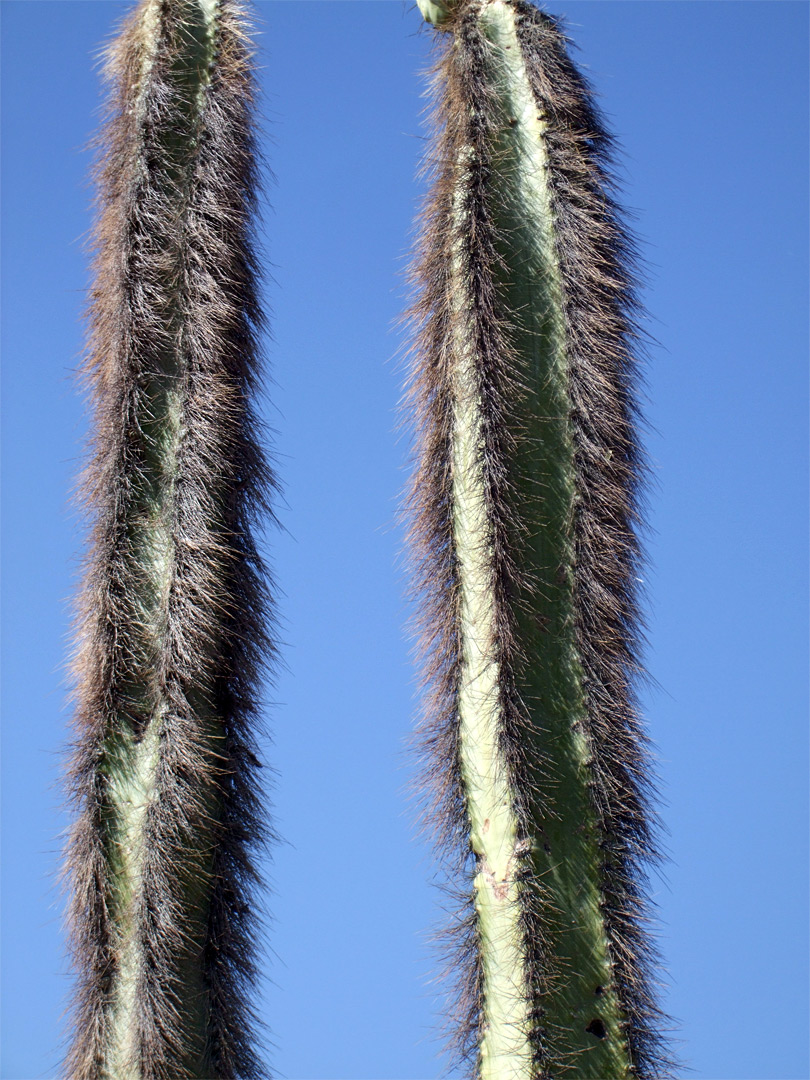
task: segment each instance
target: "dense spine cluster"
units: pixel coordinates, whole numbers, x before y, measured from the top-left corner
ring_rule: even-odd
[[[256,209],[257,169],[253,143],[251,51],[244,11],[235,0],[141,0],[107,53],[107,73],[114,91],[101,143],[96,259],[86,371],[95,411],[92,457],[82,489],[94,522],[80,610],[76,660],[77,736],[69,784],[77,814],[69,843],[70,915],[78,982],[74,1006],[75,1032],[65,1068],[71,1080],[161,1080],[264,1077],[248,993],[254,982],[256,852],[267,836],[259,799],[256,745],[261,674],[272,651],[268,638],[267,580],[250,530],[265,513],[272,478],[259,448],[252,396],[259,380],[260,313],[251,220]]]
[[[423,745],[429,765],[432,816],[445,851],[453,855],[464,908],[456,934],[459,969],[455,1048],[482,1079],[519,1080],[565,1076],[603,1080],[667,1075],[670,1069],[651,986],[654,958],[644,924],[646,866],[655,856],[649,768],[633,692],[638,673],[638,492],[644,471],[637,440],[635,301],[631,269],[633,252],[611,196],[610,142],[556,20],[521,0],[419,0],[424,16],[444,30],[435,77],[436,135],[429,163],[434,183],[423,213],[416,318],[419,329],[411,399],[420,444],[410,500],[426,688]]]

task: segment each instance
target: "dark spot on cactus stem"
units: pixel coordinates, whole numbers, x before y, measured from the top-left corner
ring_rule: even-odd
[[[598,997],[603,995],[605,989],[601,985],[597,985],[594,990],[594,995]]]
[[[602,1020],[598,1018],[594,1018],[584,1030],[602,1041],[606,1036],[606,1029]]]

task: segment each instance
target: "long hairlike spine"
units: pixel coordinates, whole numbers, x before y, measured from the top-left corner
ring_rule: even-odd
[[[70,924],[78,978],[74,1009],[75,1032],[65,1068],[71,1080],[161,1080],[264,1077],[249,998],[254,979],[256,851],[267,836],[259,799],[255,745],[260,677],[269,655],[267,585],[250,528],[264,512],[271,478],[258,445],[252,397],[259,375],[257,271],[251,240],[257,190],[252,124],[251,52],[244,12],[234,0],[141,0],[107,53],[107,71],[114,88],[99,167],[99,210],[87,373],[95,408],[94,446],[83,490],[95,521],[83,592],[76,660],[78,736],[69,785],[77,811],[66,858],[72,893]]]
[[[436,72],[437,138],[433,154],[434,185],[423,217],[417,320],[421,327],[412,395],[419,438],[419,461],[411,491],[417,590],[424,603],[422,625],[428,694],[424,735],[434,794],[433,809],[445,847],[471,861],[461,945],[463,961],[456,1047],[483,1080],[660,1077],[670,1070],[651,987],[652,950],[644,928],[645,865],[655,856],[649,805],[650,775],[634,699],[637,665],[638,489],[643,473],[635,428],[632,250],[609,193],[610,143],[556,21],[522,0],[419,0],[423,15],[447,32]]]

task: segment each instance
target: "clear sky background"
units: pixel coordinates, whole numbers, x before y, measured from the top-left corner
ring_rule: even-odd
[[[654,884],[666,970],[662,1003],[673,1016],[685,1076],[710,1080],[807,1078],[806,402],[807,398],[807,5],[799,2],[552,2],[547,9],[564,15],[624,153],[621,176],[648,267],[648,330],[655,339],[647,374],[651,484],[648,666],[656,685],[643,699],[658,757],[669,864]],[[407,473],[408,441],[395,430],[402,378],[398,329],[424,140],[421,87],[431,42],[413,5],[398,0],[287,2],[257,4],[266,155],[276,175],[265,223],[274,340],[267,345],[274,381],[266,402],[286,495],[278,511],[286,531],[268,536],[267,551],[279,581],[286,670],[268,692],[276,826],[284,839],[268,869],[273,889],[261,1013],[272,1028],[274,1068],[289,1080],[428,1080],[442,1071],[435,1031],[440,1001],[427,938],[441,916],[429,850],[415,835],[405,743],[415,710],[397,504]],[[82,244],[90,224],[87,143],[97,124],[100,93],[95,51],[131,4],[104,0],[2,0],[3,737],[2,754],[2,1078],[17,1080],[58,1076],[68,979],[57,877],[62,830],[60,765],[69,723],[64,665],[82,524],[68,496],[81,461],[86,415],[73,375],[82,350],[81,314],[89,275]]]

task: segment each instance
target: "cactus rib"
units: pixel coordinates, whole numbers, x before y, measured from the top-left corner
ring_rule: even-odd
[[[410,495],[416,588],[423,603],[422,648],[428,692],[422,729],[433,793],[431,811],[442,845],[462,860],[467,911],[458,940],[464,965],[455,1024],[456,1051],[486,1080],[511,1080],[568,1075],[586,1078],[654,1077],[670,1069],[650,982],[655,956],[644,926],[646,867],[655,856],[650,770],[634,698],[638,661],[638,493],[644,469],[636,434],[636,307],[632,274],[633,250],[610,195],[610,143],[556,21],[522,0],[462,0],[419,7],[444,32],[434,86],[438,106],[433,188],[424,212],[415,317],[420,327],[412,392],[420,455]]]
[[[86,371],[96,412],[93,451],[83,488],[94,522],[83,592],[75,663],[78,735],[69,786],[78,814],[69,840],[67,866],[73,892],[70,916],[78,979],[74,1008],[75,1034],[65,1069],[71,1080],[264,1076],[247,992],[253,981],[255,853],[268,834],[259,803],[255,745],[260,677],[269,657],[267,579],[250,532],[265,511],[272,478],[259,447],[251,395],[259,377],[258,333],[263,324],[257,298],[251,220],[258,192],[253,141],[250,45],[244,12],[231,0],[141,0],[107,53],[107,74],[115,89],[101,144],[96,259]]]

